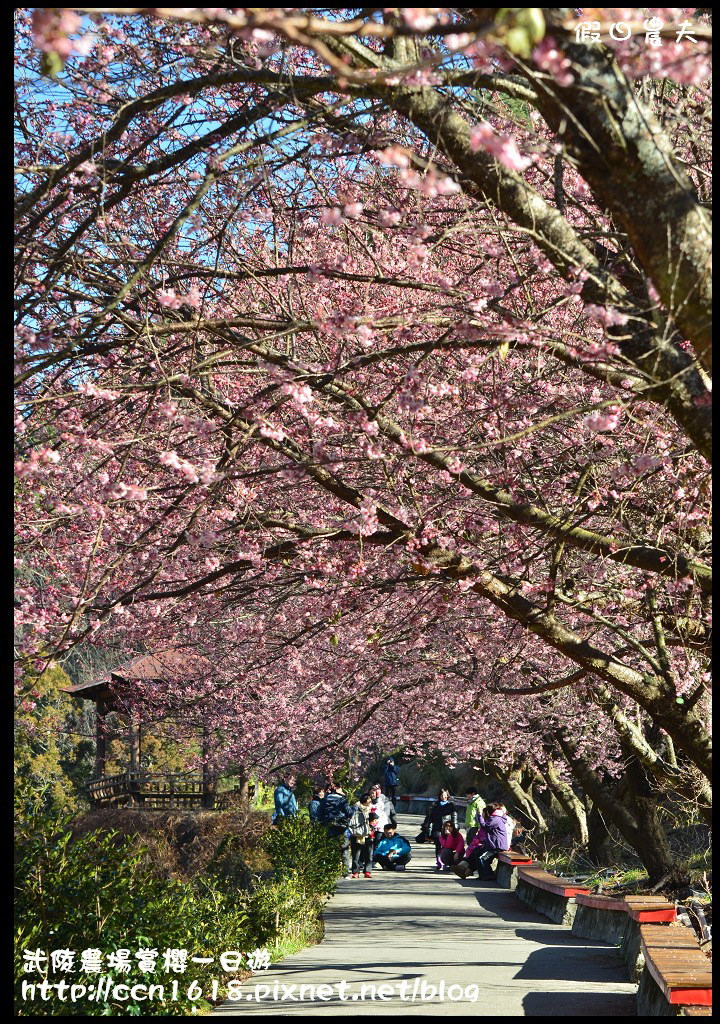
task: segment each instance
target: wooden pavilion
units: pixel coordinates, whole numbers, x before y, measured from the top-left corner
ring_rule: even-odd
[[[96,775],[86,788],[91,805],[98,807],[128,807],[149,809],[186,808],[220,809],[228,797],[215,793],[216,783],[207,765],[210,743],[210,733],[206,725],[202,728],[203,766],[202,773],[164,774],[151,773],[141,769],[142,727],[137,715],[124,709],[123,699],[137,682],[190,680],[208,675],[213,667],[206,657],[180,650],[169,650],[139,657],[123,667],[113,670],[104,678],[65,688],[65,692],[76,698],[93,701],[96,706]],[[106,775],[107,715],[112,711],[126,718],[129,755],[128,768],[122,774]]]

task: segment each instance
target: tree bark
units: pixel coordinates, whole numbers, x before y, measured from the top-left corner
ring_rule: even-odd
[[[547,831],[547,823],[543,814],[532,796],[521,784],[521,768],[517,767],[497,776],[505,785],[510,793],[517,810],[531,827],[538,827],[541,832]]]
[[[580,843],[585,847],[589,841],[587,817],[584,806],[569,784],[560,778],[552,762],[549,760],[543,771],[543,775],[551,792],[556,798],[565,812],[573,822],[575,833]]]
[[[592,863],[599,867],[608,866],[613,866],[614,856],[612,839],[600,809],[597,804],[593,804],[587,818],[588,832],[588,856]]]
[[[559,87],[545,76],[531,76],[538,93],[538,107],[549,125],[562,141],[574,165],[627,236],[634,251],[678,327],[682,338],[690,339],[700,363],[711,372],[711,226],[709,214],[699,200],[692,182],[676,158],[669,139],[622,73],[607,47],[569,44],[564,47],[573,64],[576,79],[569,87]]]
[[[626,772],[634,815],[642,838],[642,852],[638,852],[653,884],[659,881],[672,870],[674,861],[659,812],[659,792],[652,778],[627,744],[621,744],[625,758]]]

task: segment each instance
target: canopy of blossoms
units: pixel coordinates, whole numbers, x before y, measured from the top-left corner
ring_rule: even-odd
[[[438,747],[451,757],[544,769],[551,760],[618,775],[629,743],[656,779],[698,795],[710,766],[707,698],[710,625],[709,24],[690,9],[453,9],[50,9],[17,11],[17,683],[21,700],[28,676],[80,643],[121,645],[130,652],[185,648],[211,658],[213,674],[194,683],[147,685],[134,696],[145,711],[211,725],[217,765],[333,767],[349,749]]]

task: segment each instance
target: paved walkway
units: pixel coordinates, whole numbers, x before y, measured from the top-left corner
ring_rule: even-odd
[[[337,1016],[350,1015],[549,1016],[636,1016],[635,986],[627,980],[622,963],[612,946],[574,938],[567,927],[556,925],[524,905],[515,895],[473,878],[462,881],[450,872],[435,873],[433,847],[413,845],[413,857],[405,873],[374,871],[372,879],[342,880],[325,913],[326,930],[323,942],[287,958],[243,983],[241,1000],[221,1004],[211,1013],[230,1015]],[[399,831],[412,841],[419,830],[420,816],[399,815]]]

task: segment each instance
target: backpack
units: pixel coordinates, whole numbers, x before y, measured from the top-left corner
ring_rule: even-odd
[[[321,803],[321,819],[324,824],[328,825],[329,829],[339,835],[346,830],[350,819],[352,815],[344,795],[336,794],[331,794],[324,798],[324,809]]]
[[[369,826],[362,811],[356,809],[351,818],[349,828],[351,836],[357,839],[365,837],[369,834]]]

